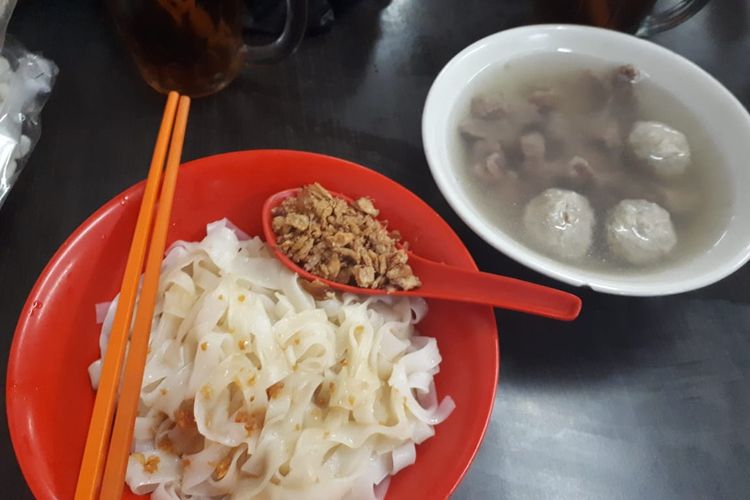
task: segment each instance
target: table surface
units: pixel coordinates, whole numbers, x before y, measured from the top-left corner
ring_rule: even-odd
[[[476,459],[454,498],[665,499],[705,498],[727,499],[750,498],[750,392],[745,388],[750,379],[750,265],[732,276],[704,290],[672,297],[641,299],[616,297],[579,290],[586,306],[578,322],[566,324],[497,311],[503,362],[492,421]],[[356,3],[341,13],[330,33],[305,40],[298,53],[280,64],[252,68],[220,94],[194,102],[184,155],[185,160],[237,149],[288,148],[321,152],[365,164],[397,180],[426,200],[455,228],[483,270],[551,284],[549,280],[513,262],[484,243],[463,224],[447,204],[431,178],[421,146],[420,115],[428,88],[441,67],[462,48],[487,34],[535,21],[528,1],[369,0]],[[19,5],[8,29],[30,48],[51,57],[62,68],[56,88],[43,113],[43,137],[0,213],[0,371],[4,383],[8,350],[19,311],[38,274],[59,245],[95,208],[143,177],[164,100],[142,83],[112,31],[99,1],[24,0]],[[724,83],[746,106],[750,104],[750,40],[748,3],[743,0],[720,0],[678,28],[654,39],[694,61]],[[15,461],[2,410],[0,417],[0,476],[4,498],[31,498]]]

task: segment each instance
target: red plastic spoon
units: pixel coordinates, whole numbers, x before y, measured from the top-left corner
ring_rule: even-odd
[[[343,284],[322,278],[303,269],[283,253],[276,245],[276,236],[272,228],[272,209],[278,205],[285,199],[298,193],[300,187],[279,192],[269,197],[265,202],[262,209],[262,222],[265,239],[279,260],[287,267],[305,279],[320,282],[335,290],[363,295],[384,295],[411,296],[483,304],[566,321],[574,320],[579,314],[582,306],[580,298],[572,294],[548,287],[500,275],[462,269],[426,259],[408,251],[408,262],[414,273],[423,282],[421,287],[409,291],[362,288]],[[352,202],[350,198],[341,194],[329,191],[331,195]]]

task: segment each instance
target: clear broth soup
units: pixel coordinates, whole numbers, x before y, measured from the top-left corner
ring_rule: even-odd
[[[664,268],[706,251],[720,239],[727,226],[733,202],[728,172],[721,155],[700,122],[689,108],[635,67],[582,55],[554,53],[534,55],[486,69],[473,79],[453,113],[458,124],[453,151],[460,151],[455,166],[456,178],[476,211],[506,233],[535,251],[585,269],[623,273],[635,270]],[[524,212],[529,201],[549,188],[569,189],[587,198],[595,217],[591,243],[584,255],[572,258],[553,251],[532,238],[524,221]],[[657,204],[669,212],[677,242],[664,256],[647,263],[633,263],[612,252],[606,237],[607,216],[614,207],[623,199],[643,199]],[[641,121],[660,122],[684,134],[689,146],[690,161],[682,175],[662,177],[635,155],[628,141],[634,123]],[[502,149],[502,165],[486,161],[498,146]],[[624,95],[615,96],[623,84],[627,85]],[[528,166],[534,161],[542,162],[534,169]],[[545,143],[540,159],[539,142]]]

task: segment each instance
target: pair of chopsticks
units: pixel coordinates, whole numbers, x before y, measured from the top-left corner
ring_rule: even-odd
[[[191,98],[170,91],[160,126],[122,282],[118,304],[107,349],[105,354],[75,494],[75,500],[120,499],[124,488],[124,478],[131,446],[135,418],[137,413],[162,260],[164,252]],[[146,263],[139,302],[128,348],[128,339],[144,258]],[[123,357],[127,349],[127,360]]]

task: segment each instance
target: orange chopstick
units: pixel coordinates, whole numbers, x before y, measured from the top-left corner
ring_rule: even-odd
[[[154,209],[161,180],[163,167],[173,127],[179,97],[176,92],[171,92],[168,96],[153,154],[146,184],[122,281],[119,298],[108,345],[103,361],[99,385],[96,396],[75,493],[75,500],[93,500],[96,496],[102,474],[109,441],[123,358],[127,342],[140,277],[153,220]]]
[[[155,222],[148,253],[138,308],[130,342],[110,445],[103,477],[100,498],[108,500],[116,500],[121,498],[128,458],[131,447],[134,423],[137,413],[153,315],[159,282],[159,276],[165,248],[178,172],[182,151],[190,103],[190,98],[181,95],[179,102]]]

